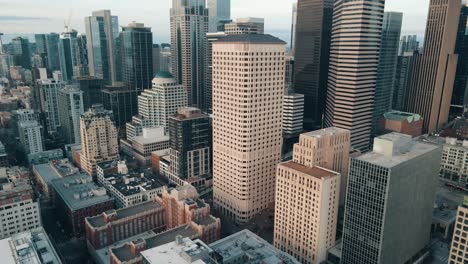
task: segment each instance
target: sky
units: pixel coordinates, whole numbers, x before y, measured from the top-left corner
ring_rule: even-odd
[[[10,38],[16,35],[26,35],[38,33],[57,32],[63,31],[65,21],[70,21],[70,26],[80,32],[84,32],[84,17],[91,15],[92,11],[102,9],[110,9],[113,15],[117,15],[121,26],[126,25],[132,21],[136,21],[152,27],[155,43],[169,42],[169,10],[172,4],[172,0],[0,0],[0,31],[6,34],[3,41],[8,42]],[[246,17],[265,17],[265,32],[289,41],[290,35],[292,4],[297,0],[231,0],[231,18]],[[424,32],[429,0],[386,0],[386,11],[399,11],[404,13],[404,18],[402,30],[402,34],[418,34],[421,38]]]

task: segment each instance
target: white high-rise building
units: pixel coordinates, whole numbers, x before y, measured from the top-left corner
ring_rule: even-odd
[[[213,43],[213,168],[214,204],[222,213],[240,223],[245,223],[262,211],[273,204],[275,191],[275,169],[281,158],[282,134],[282,113],[284,89],[284,82],[285,42],[270,35],[254,34],[250,35],[233,35],[225,37]]]
[[[153,87],[150,89],[144,90],[138,98],[138,113],[140,118],[147,120],[146,124],[150,127],[168,127],[168,118],[172,115],[176,114],[178,109],[187,106],[187,94],[184,88],[184,86],[177,83],[175,78],[169,72],[158,72],[152,82]]]
[[[20,121],[18,124],[19,139],[23,149],[26,154],[32,154],[44,151],[44,144],[42,140],[42,135],[41,130],[44,128],[36,121]]]
[[[353,147],[362,151],[368,150],[370,145],[372,122],[374,107],[374,95],[376,86],[377,74],[380,52],[380,48],[385,0],[364,0],[358,1],[338,0],[334,2],[333,17],[333,24],[331,38],[330,57],[325,117],[325,127],[333,126],[346,129],[351,131],[351,142]]]

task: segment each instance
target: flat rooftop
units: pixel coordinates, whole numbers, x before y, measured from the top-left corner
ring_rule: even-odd
[[[294,257],[279,250],[252,232],[246,229],[225,238],[217,241],[209,245],[213,250],[222,256],[224,261],[229,263],[229,262],[243,257],[248,255],[250,259],[242,263],[246,264],[269,263],[268,261],[272,261],[271,263],[296,264],[300,264]]]
[[[311,168],[295,162],[293,161],[289,161],[287,162],[279,164],[287,168],[288,168],[304,173],[308,175],[319,179],[337,176],[339,173],[316,166],[315,166]]]
[[[286,43],[282,40],[278,38],[268,34],[243,34],[239,35],[229,35],[225,37],[223,37],[216,41],[214,41],[214,44],[219,43],[241,43],[262,44],[276,44],[285,45]]]
[[[114,221],[120,220],[134,215],[143,213],[150,210],[157,209],[162,207],[162,205],[155,201],[148,201],[150,202],[146,202],[138,204],[134,206],[124,208],[116,210],[112,210],[104,213],[109,214],[113,212],[116,212],[116,218]],[[87,218],[87,221],[94,227],[101,227],[106,225],[105,219],[104,218],[104,214],[101,214],[96,216]]]
[[[124,196],[128,196],[143,192],[144,191],[152,190],[156,189],[161,188],[166,185],[165,184],[155,179],[151,179],[145,175],[142,176],[141,173],[133,172],[129,172],[128,174],[124,174],[112,173],[105,175],[105,179],[110,182],[113,187]]]
[[[335,127],[328,127],[328,128],[317,130],[301,134],[301,137],[320,137],[334,135],[339,134],[350,133],[349,130],[339,128]]]
[[[41,177],[46,183],[51,184],[53,180],[62,178],[62,176],[55,170],[51,167],[51,164],[47,163],[45,164],[33,165],[33,171],[36,171],[39,177]]]
[[[107,195],[105,188],[99,187],[92,181],[92,177],[85,174],[77,174],[64,178],[52,180],[52,184],[54,188],[57,193],[67,205],[73,211],[77,210],[98,204],[106,202],[113,201],[113,199]]]
[[[172,242],[153,248],[141,252],[141,254],[147,263],[176,263],[180,264],[187,263],[212,263],[209,255],[212,251],[208,246],[199,239],[193,240],[189,238],[180,238],[179,242],[173,240]]]
[[[434,144],[424,143],[419,140],[410,138],[411,136],[398,133],[391,133],[374,138],[374,146],[373,151],[364,154],[354,158],[354,159],[366,162],[387,168],[391,168],[428,153],[442,148],[439,146]]]

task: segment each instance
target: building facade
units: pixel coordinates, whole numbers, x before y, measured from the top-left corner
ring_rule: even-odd
[[[281,158],[282,132],[282,115],[284,88],[284,79],[285,43],[271,35],[253,34],[246,35],[232,35],[223,38],[213,44],[213,177],[214,203],[216,208],[229,217],[240,223],[245,223],[274,202],[274,188],[275,168]],[[266,66],[259,64],[257,60],[266,62],[271,65]],[[244,74],[247,70],[255,74]],[[262,73],[267,79],[257,75]],[[240,62],[242,66],[234,66]]]
[[[65,88],[59,91],[58,98],[58,103],[59,115],[61,126],[62,136],[64,137],[67,144],[77,144],[81,143],[80,134],[80,119],[81,115],[85,112],[83,102],[83,92],[74,86],[66,86]]]
[[[453,112],[464,113],[465,109],[468,105],[468,38],[468,3],[464,3],[460,13],[460,17],[458,25],[457,37],[455,49],[455,53],[459,55],[454,85],[451,103],[452,105],[452,110],[458,109],[458,111],[451,111]]]
[[[52,134],[57,132],[61,125],[60,121],[58,99],[60,91],[65,87],[65,83],[61,81],[57,81],[52,79],[46,80],[38,80],[36,84],[39,92],[40,104],[40,108],[45,115],[45,120],[47,132],[48,134]]]
[[[229,21],[231,16],[231,0],[207,0],[207,6],[209,17],[209,23],[208,32],[215,32],[224,31],[223,27],[225,23]]]
[[[468,235],[468,233],[465,227],[466,226],[465,222],[468,221],[468,206],[467,199],[466,196],[463,205],[459,206],[457,212],[457,219],[455,223],[455,226],[451,245],[449,258],[448,263],[451,264],[461,264],[468,261],[467,252],[467,245],[466,238]]]
[[[362,151],[369,149],[371,136],[372,120],[374,108],[374,98],[380,50],[381,34],[385,0],[375,0],[353,1],[339,0],[334,3],[333,25],[331,43],[329,72],[325,116],[325,127],[333,126],[346,129],[351,131],[351,143],[353,147]],[[344,28],[351,28],[354,30],[344,30]],[[357,15],[360,19],[356,20]]]
[[[101,162],[118,159],[119,153],[117,134],[117,130],[111,116],[112,113],[103,109],[102,105],[94,105],[91,109],[83,114],[80,119],[81,150],[80,157],[81,169],[91,176],[96,176],[96,164]]]
[[[346,200],[341,263],[345,264],[364,263],[375,263],[384,264],[409,262],[424,250],[429,242],[439,165],[442,150],[440,146],[419,142],[407,135],[392,133],[374,139],[373,151],[351,159]]]
[[[305,98],[303,94],[293,93],[288,92],[283,99],[283,133],[290,135],[296,135],[302,132],[303,130],[304,110]]]
[[[18,131],[19,141],[23,150],[26,155],[29,154],[39,153],[45,150],[44,143],[42,139],[43,132],[42,134],[43,127],[36,121],[20,121],[18,124]]]
[[[255,34],[264,34],[264,18],[246,17],[244,18],[239,18],[234,21],[231,22],[224,25],[224,30],[227,35],[232,35]]]
[[[449,113],[458,59],[458,55],[454,53],[455,49],[459,16],[461,7],[461,1],[437,0],[431,0],[430,3],[423,50],[423,53],[415,56],[414,69],[408,89],[408,95],[405,102],[405,111],[420,114],[424,119],[424,124],[423,128],[425,133],[431,133],[439,129],[448,122]]]
[[[209,22],[208,11],[205,4],[205,0],[181,1],[174,0],[170,12],[171,40],[172,71],[178,84],[182,84],[187,93],[188,105],[195,106],[204,110],[204,100],[205,96],[204,91],[204,64],[206,44],[206,34],[208,31]]]

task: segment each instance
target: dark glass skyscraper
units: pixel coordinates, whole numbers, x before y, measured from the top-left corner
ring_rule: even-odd
[[[51,33],[46,35],[46,39],[47,59],[47,67],[51,72],[60,70],[60,64],[58,47],[59,39],[59,34],[55,33]]]
[[[125,27],[122,27],[122,31],[120,34],[120,50],[122,58],[122,78],[123,82],[130,90],[141,91],[152,87],[151,82],[153,78],[153,49],[151,28],[145,26],[141,23],[136,23],[134,22]]]
[[[172,67],[172,72],[178,83],[183,84],[187,92],[189,105],[196,106],[202,110],[206,109],[205,103],[204,80],[204,68],[206,37],[206,32],[208,32],[208,10],[205,5],[205,0],[173,0],[172,8],[170,12],[171,30],[171,45]]]
[[[321,126],[321,122],[325,107],[325,102],[327,91],[327,81],[329,61],[333,8],[333,0],[299,0],[297,7],[297,20],[296,31],[295,54],[295,74],[294,91],[305,95],[305,100],[304,125],[306,129],[314,129]]]
[[[455,52],[459,55],[457,68],[451,103],[452,107],[452,113],[463,113],[464,109],[468,106],[468,18],[468,4],[462,6],[460,15]]]
[[[121,79],[121,71],[119,67],[120,63],[118,53],[119,34],[118,17],[116,16],[111,16],[110,10],[100,10],[92,13],[92,16],[85,18],[85,27],[87,39],[87,48],[88,54],[89,72],[91,76],[95,76],[104,79],[107,84],[112,84]]]
[[[128,88],[123,85],[116,85],[112,86],[105,86],[105,89],[102,90],[102,100],[104,109],[113,111],[113,118],[115,125],[119,128],[125,127],[126,123],[131,121],[133,116],[138,113],[138,108],[137,99],[138,95],[136,91]],[[122,136],[124,131],[122,131],[122,135],[119,131],[119,135]]]
[[[83,91],[83,102],[84,110],[87,111],[95,104],[102,104],[102,94],[101,92],[103,88],[104,84],[104,80],[93,76],[85,76],[81,77],[77,77],[75,81],[81,91]]]
[[[399,55],[404,55],[404,53],[409,52],[413,52],[417,50],[419,50],[419,41],[417,41],[417,36],[415,35],[406,35],[401,38],[400,43]]]
[[[74,68],[76,64],[76,54],[78,46],[77,45],[77,31],[71,30],[72,31],[62,33],[60,36],[58,48],[59,54],[60,67],[62,74],[63,80],[68,81],[73,79],[74,73]]]
[[[383,22],[379,61],[375,93],[375,97],[373,123],[373,132],[377,131],[380,123],[380,119],[386,111],[391,110],[392,106],[393,89],[395,81],[395,76],[399,47],[399,43],[402,23],[403,13],[397,12],[385,12]]]
[[[31,69],[31,57],[29,45],[29,41],[27,38],[17,37],[12,40],[14,63],[16,66],[20,66],[24,68],[25,69]]]

